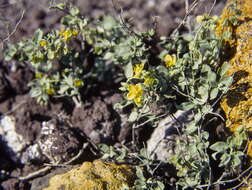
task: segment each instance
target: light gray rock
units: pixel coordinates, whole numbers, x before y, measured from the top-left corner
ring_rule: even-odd
[[[0,134],[3,142],[4,142],[7,151],[10,156],[11,159],[15,162],[19,162],[19,157],[20,159],[21,154],[25,148],[27,146],[28,142],[26,142],[24,138],[15,131],[15,118],[11,116],[4,116],[0,118]]]
[[[151,138],[148,140],[147,145],[147,150],[151,156],[153,158],[164,161],[168,159],[170,155],[174,154],[174,151],[176,147],[176,140],[178,137],[180,131],[184,124],[188,123],[192,120],[193,116],[191,112],[189,111],[184,111],[178,110],[175,114],[167,116],[165,119],[161,120],[157,127],[152,134]]]

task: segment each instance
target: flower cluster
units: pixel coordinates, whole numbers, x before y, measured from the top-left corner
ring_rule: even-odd
[[[71,37],[76,37],[78,35],[78,31],[74,29],[66,28],[68,29],[62,29],[59,33],[60,36],[63,37],[64,41],[68,41]]]
[[[145,90],[148,90],[145,88],[149,88],[152,87],[155,83],[156,80],[154,76],[150,71],[144,70],[145,64],[143,63],[138,63],[140,64],[136,64],[133,68],[133,77],[130,79],[138,79],[140,82],[136,84],[128,84],[127,87],[128,92],[127,95],[127,99],[134,102],[138,107],[141,107],[143,104],[144,94]]]

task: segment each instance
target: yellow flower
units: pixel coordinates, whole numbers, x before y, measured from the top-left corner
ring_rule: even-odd
[[[74,81],[74,86],[79,87],[83,85],[83,82],[79,79],[78,79]]]
[[[133,100],[134,102],[137,106],[141,106],[142,104],[142,96],[144,91],[143,90],[141,86],[141,84],[137,84],[135,85],[128,85],[128,91],[129,91],[127,95],[127,99],[129,100]]]
[[[77,30],[67,29],[64,30],[64,29],[60,31],[59,34],[59,35],[63,37],[64,41],[68,41],[72,36],[77,36],[78,34]]]
[[[155,80],[155,78],[154,78],[149,75],[148,74],[145,78],[144,76],[144,85],[148,87],[153,85]]]
[[[72,35],[75,36],[79,35],[78,34],[78,31],[75,29],[72,30]]]
[[[41,79],[43,77],[42,73],[37,72],[35,75],[36,80],[37,79]]]
[[[54,89],[50,88],[46,90],[46,92],[48,95],[52,95],[56,93],[55,92]]]
[[[134,78],[139,78],[144,67],[144,63],[139,63],[141,64],[136,64],[133,69],[134,73]]]
[[[175,65],[176,63],[176,56],[174,53],[173,55],[167,54],[164,58],[164,60],[166,67],[171,67]]]
[[[47,41],[45,40],[41,40],[40,39],[39,44],[41,47],[45,47],[47,45]]]

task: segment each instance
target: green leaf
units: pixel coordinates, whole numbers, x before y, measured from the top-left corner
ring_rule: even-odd
[[[75,16],[79,15],[80,12],[78,8],[76,7],[72,7],[70,10],[70,14],[73,16]]]
[[[227,148],[227,146],[225,142],[216,142],[216,143],[210,146],[210,149],[218,152],[222,152],[226,150]]]
[[[209,133],[206,131],[205,130],[202,134],[202,138],[205,140],[208,140],[209,137]]]
[[[133,67],[131,62],[129,62],[124,68],[125,76],[128,78],[132,78],[133,76]]]
[[[106,18],[105,16],[102,24],[105,30],[109,30],[113,29],[116,25],[117,24],[115,20],[112,16],[106,16]]]
[[[195,122],[192,122],[186,126],[186,132],[189,134],[191,134],[195,132],[198,128],[195,124]]]
[[[203,106],[202,107],[201,109],[203,114],[208,114],[206,113],[212,112],[213,108],[208,104],[207,104]]]
[[[112,59],[114,55],[114,54],[110,52],[106,52],[104,56],[104,59],[107,60],[112,60]]]
[[[201,70],[203,73],[206,72],[208,73],[211,72],[211,67],[209,65],[205,64],[201,67],[203,68]]]
[[[51,60],[55,58],[55,52],[49,49],[48,52],[47,56],[49,60],[50,59]]]
[[[219,90],[218,88],[213,88],[210,93],[210,100],[212,100],[216,98],[218,94]]]
[[[35,32],[33,39],[36,43],[40,43],[38,42],[42,39],[43,35],[43,31],[41,29],[37,29]]]
[[[57,8],[63,10],[65,6],[65,4],[63,3],[59,3],[54,6]]]
[[[211,71],[209,72],[208,73],[208,81],[213,83],[216,82],[217,75],[215,75],[217,74]]]
[[[209,89],[204,86],[200,86],[198,89],[198,93],[200,96],[202,103],[205,103],[207,100],[209,96],[208,94],[209,94],[208,90]]]
[[[137,167],[136,170],[136,174],[138,178],[142,181],[145,181],[146,180],[143,173],[142,169],[139,167]]]
[[[193,103],[189,102],[183,102],[185,103],[181,103],[178,107],[183,110],[187,110],[187,111],[192,109],[192,107],[193,109],[195,105]]]
[[[219,72],[220,77],[221,76],[224,76],[230,67],[230,64],[226,62],[221,66],[221,67],[218,72]]]
[[[138,112],[136,111],[132,111],[128,119],[129,122],[133,122],[137,120],[138,116]]]
[[[220,157],[221,161],[219,165],[219,167],[225,166],[229,163],[231,159],[231,155],[230,155],[226,153],[224,153],[223,155],[222,153],[221,159]]]
[[[233,163],[234,167],[236,167],[240,165],[241,164],[241,160],[238,155],[235,155],[233,159]]]
[[[11,61],[9,60],[13,59],[14,55],[16,54],[17,50],[15,45],[9,45],[8,48],[4,53],[4,59],[7,61]]]

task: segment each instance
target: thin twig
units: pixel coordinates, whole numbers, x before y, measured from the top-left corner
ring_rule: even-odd
[[[188,11],[187,9],[186,13],[184,17],[178,26],[173,32],[172,35],[176,34],[179,29],[180,29],[182,25],[184,25],[187,19],[187,18],[191,13],[198,5],[198,1],[200,0],[195,0],[192,4],[189,9],[187,7]]]
[[[45,173],[49,171],[54,167],[66,166],[69,165],[76,160],[81,156],[88,145],[90,143],[84,143],[81,149],[78,154],[69,160],[70,161],[65,162],[62,164],[52,163],[54,164],[46,164],[47,166],[41,169],[34,172],[30,173],[29,174],[25,176],[17,177],[19,180],[24,181],[32,179],[44,174]]]
[[[252,170],[252,166],[249,167],[249,168],[244,171],[238,176],[235,178],[230,180],[218,181],[214,183],[210,184],[210,186],[216,185],[219,184],[230,183],[236,181],[237,181],[242,177],[249,171],[250,171],[250,173],[246,176],[250,176],[251,174],[251,171],[249,170]],[[201,185],[196,187],[196,188],[200,188],[209,187],[209,183],[208,185]]]
[[[25,12],[25,10],[23,10],[20,18],[15,26],[13,31],[4,39],[2,41],[2,47],[6,40],[7,42],[13,34],[14,36],[14,34],[17,30],[17,29],[21,22],[24,16]]]
[[[164,114],[162,114],[156,117],[152,118],[149,119],[142,123],[135,126],[134,128],[138,128],[150,122],[151,121],[161,118],[169,114],[166,113]]]
[[[216,3],[216,0],[214,0],[214,1],[208,13],[209,16],[211,14],[214,7]]]
[[[26,101],[22,101],[10,110],[7,112],[3,113],[3,115],[7,115],[13,112],[21,106],[26,103]]]
[[[135,35],[136,37],[143,38],[139,35],[133,30],[128,26],[124,20],[124,19],[122,15],[123,15],[123,8],[121,7],[116,6],[116,2],[115,1],[117,0],[111,0],[112,4],[116,14],[119,18],[121,24],[126,31],[127,33]],[[120,13],[117,12],[121,11],[120,12]]]

